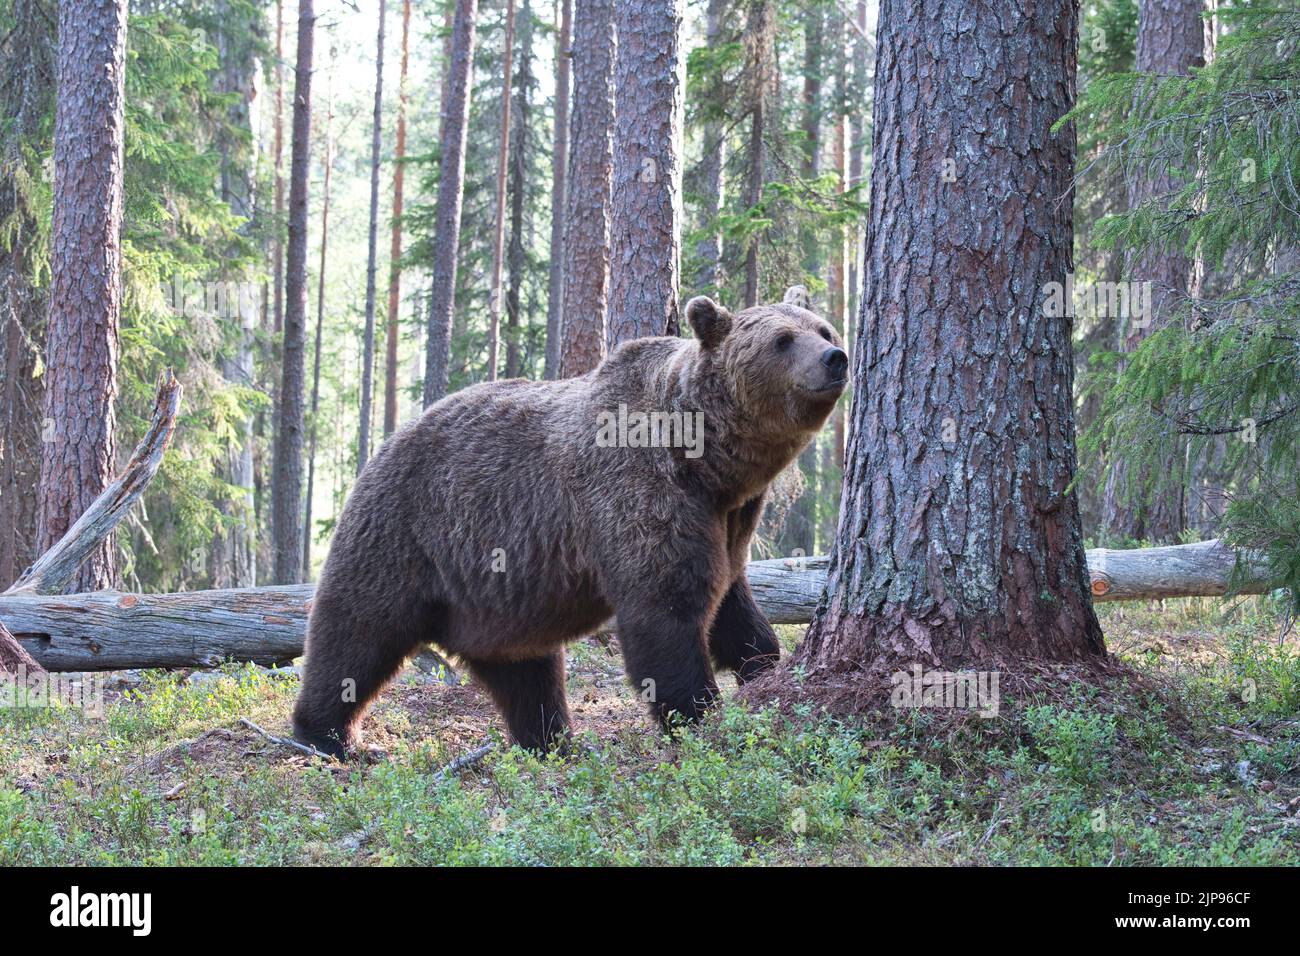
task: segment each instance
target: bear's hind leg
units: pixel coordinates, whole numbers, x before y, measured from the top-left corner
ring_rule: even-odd
[[[710,652],[718,667],[734,671],[738,682],[742,684],[775,666],[780,657],[780,646],[774,630],[757,607],[747,583],[743,577],[732,584],[719,609],[710,630],[709,641]]]
[[[524,748],[540,752],[567,744],[570,725],[570,717],[565,692],[565,658],[562,647],[541,658],[503,663],[469,660],[469,667],[474,677],[485,685],[490,695],[506,719],[513,740]]]
[[[314,602],[305,652],[302,685],[293,713],[294,737],[324,752],[342,758],[358,743],[357,730],[369,704],[398,671],[406,658],[424,641],[433,639],[436,612],[427,606],[415,607],[378,603],[363,608],[350,598],[334,599],[323,582]]]

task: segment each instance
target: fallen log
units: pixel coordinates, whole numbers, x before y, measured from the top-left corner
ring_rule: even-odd
[[[212,667],[224,661],[249,661],[263,664],[286,663],[301,654],[313,585],[298,585],[146,595],[104,592],[59,596],[19,593],[0,594],[0,618],[34,659],[50,671],[81,671],[144,668]],[[1124,551],[1098,549],[1087,552],[1095,602],[1227,594],[1235,553],[1215,540],[1196,544]],[[808,557],[751,562],[747,574],[758,605],[774,624],[802,624],[810,621],[827,580],[828,558]],[[1269,588],[1260,566],[1251,562],[1248,581],[1238,593],[1259,593]]]
[[[1190,544],[1125,550],[1091,549],[1086,552],[1091,581],[1090,586],[1094,602],[1154,599],[1194,596],[1222,596],[1229,593],[1239,554],[1218,539]],[[1270,589],[1270,580],[1264,562],[1257,555],[1242,554],[1243,579],[1236,593],[1257,594]]]

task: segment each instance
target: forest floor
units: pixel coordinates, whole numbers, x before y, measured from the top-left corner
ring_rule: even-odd
[[[1131,673],[1103,688],[1071,684],[1021,700],[1004,687],[998,719],[922,709],[886,721],[842,722],[800,706],[751,712],[729,701],[673,743],[659,736],[626,684],[613,641],[586,640],[571,650],[569,690],[575,722],[587,745],[581,757],[539,759],[503,744],[501,721],[477,687],[440,684],[411,667],[383,697],[366,723],[366,742],[385,752],[377,760],[344,764],[311,758],[269,741],[238,722],[246,716],[274,734],[286,734],[297,676],[248,666],[190,675],[156,672],[112,675],[102,719],[65,707],[0,709],[0,865],[31,864],[1055,864],[1294,864],[1300,861],[1300,639],[1279,640],[1278,618],[1261,598],[1227,609],[1219,602],[1194,599],[1102,608],[1108,645]],[[497,746],[481,763],[435,781],[439,768],[490,740]],[[791,628],[782,636],[793,646],[803,628]]]

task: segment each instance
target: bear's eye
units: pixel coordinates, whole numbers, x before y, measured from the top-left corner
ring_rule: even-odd
[[[782,333],[775,341],[775,347],[782,352],[790,347],[794,340],[794,336],[789,333]]]
[[[828,342],[832,342],[832,336],[830,331],[827,327],[823,327],[818,331],[822,338]]]

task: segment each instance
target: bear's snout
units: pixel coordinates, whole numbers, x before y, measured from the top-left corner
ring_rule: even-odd
[[[843,379],[847,370],[848,358],[844,350],[837,347],[830,347],[822,354],[821,361],[835,379]]]

